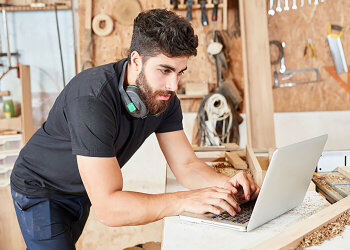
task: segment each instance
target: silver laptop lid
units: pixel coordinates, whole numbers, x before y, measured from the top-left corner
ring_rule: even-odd
[[[260,192],[247,228],[247,232],[269,221],[297,206],[302,202],[309,186],[314,172],[327,140],[328,135],[324,135],[277,149],[273,155]]]

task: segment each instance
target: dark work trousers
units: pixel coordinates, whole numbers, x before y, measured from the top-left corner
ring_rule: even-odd
[[[12,196],[17,217],[24,240],[29,250],[45,249],[50,250],[66,250],[75,249],[75,244],[80,236],[89,214],[91,204],[87,195],[66,199],[53,199],[28,196],[18,193],[11,189]]]

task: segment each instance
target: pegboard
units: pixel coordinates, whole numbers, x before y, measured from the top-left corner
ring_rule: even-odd
[[[327,40],[328,27],[330,23],[343,26],[344,32],[341,38],[346,59],[350,64],[350,21],[347,17],[350,10],[350,1],[342,0],[335,1],[327,0],[323,3],[319,2],[319,5],[314,5],[314,0],[312,0],[312,5],[308,5],[306,0],[304,7],[300,8],[298,0],[297,10],[291,10],[292,4],[289,0],[290,7],[289,11],[276,12],[274,16],[268,16],[268,20],[269,40],[276,40],[283,41],[287,44],[284,50],[287,70],[292,70],[315,67],[319,70],[321,77],[321,82],[307,84],[291,87],[273,89],[274,107],[275,112],[323,111],[340,110],[346,110],[350,109],[350,86],[347,86],[348,80],[348,74],[339,75],[343,82],[341,83],[331,76],[324,68],[334,66],[333,61]],[[316,51],[316,57],[313,58],[309,53],[305,58],[304,53],[305,46],[309,37],[311,38]],[[272,72],[279,69],[279,65],[272,67]],[[282,9],[284,9],[284,1],[282,1]],[[266,5],[269,7],[269,0]]]

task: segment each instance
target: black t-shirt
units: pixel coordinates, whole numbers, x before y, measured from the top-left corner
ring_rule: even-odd
[[[11,187],[19,193],[41,197],[62,198],[86,194],[78,169],[76,155],[96,157],[116,157],[121,168],[125,164],[142,144],[148,136],[154,132],[161,133],[182,130],[182,114],[179,99],[175,96],[171,101],[166,111],[158,116],[147,116],[144,120],[131,117],[122,103],[118,89],[118,83],[125,58],[121,61],[85,70],[74,77],[59,95],[49,113],[47,121],[37,131],[21,151],[11,174]]]

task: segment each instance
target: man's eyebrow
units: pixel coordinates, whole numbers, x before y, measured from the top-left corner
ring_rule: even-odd
[[[175,72],[177,70],[175,68],[169,65],[165,64],[160,64],[159,66],[163,67]],[[180,71],[180,73],[185,71],[186,69],[187,71],[187,67],[183,69]]]

